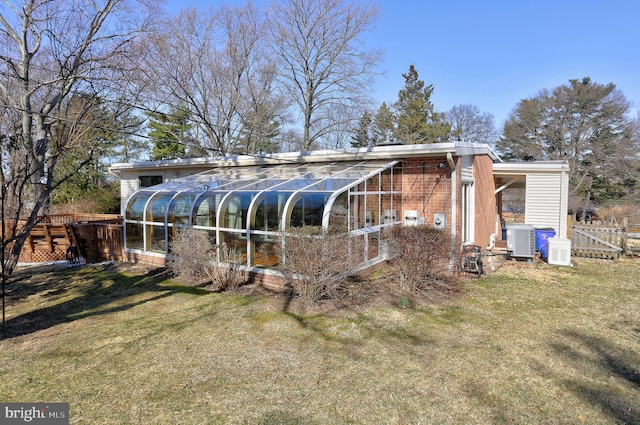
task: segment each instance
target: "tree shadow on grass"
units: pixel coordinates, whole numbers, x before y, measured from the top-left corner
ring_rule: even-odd
[[[143,274],[129,275],[113,269],[108,264],[93,267],[73,268],[36,268],[18,272],[6,286],[6,309],[17,308],[22,303],[33,303],[33,308],[26,312],[7,319],[3,328],[0,324],[0,340],[28,334],[83,318],[113,313],[126,310],[142,304],[169,296],[176,293],[188,293],[196,295],[211,294],[206,289],[195,287],[163,283],[169,278],[166,268],[152,269]],[[144,299],[122,303],[124,299],[145,293],[158,293]]]
[[[605,338],[591,336],[572,330],[565,330],[562,334],[563,340],[551,344],[555,351],[571,366],[579,370],[583,370],[585,378],[579,375],[575,375],[571,377],[558,378],[570,390],[594,406],[598,406],[621,424],[640,424],[640,352],[621,348]],[[593,376],[604,375],[614,380],[605,379],[595,382]]]
[[[390,272],[382,273],[373,278],[367,272],[351,276],[329,296],[315,303],[309,302],[297,297],[291,288],[286,292],[280,309],[288,317],[296,321],[300,327],[310,331],[326,341],[336,343],[348,350],[353,357],[360,356],[354,348],[364,345],[373,338],[395,341],[403,351],[414,350],[422,356],[424,348],[433,346],[435,342],[416,331],[411,330],[400,324],[395,324],[384,316],[380,317],[368,313],[380,309],[392,309],[399,308],[398,301],[406,297],[406,301],[412,305],[424,304],[427,298],[423,298],[414,303],[414,294],[402,289],[389,278]],[[443,299],[442,294],[438,294],[438,298]]]

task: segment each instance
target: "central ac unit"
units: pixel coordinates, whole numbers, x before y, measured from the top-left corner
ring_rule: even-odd
[[[507,250],[512,257],[525,258],[534,258],[536,254],[535,245],[535,230],[534,226],[525,224],[512,224],[507,226],[506,232],[507,240]]]
[[[548,247],[549,251],[547,260],[548,264],[570,266],[571,264],[571,239],[555,238],[548,238]]]

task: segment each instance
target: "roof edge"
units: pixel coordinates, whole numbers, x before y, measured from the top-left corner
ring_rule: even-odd
[[[395,159],[399,157],[436,156],[456,152],[455,143],[436,143],[434,144],[375,146],[371,147],[334,150],[324,150],[278,153],[255,155],[230,155],[222,157],[177,159],[173,160],[147,161],[124,163],[114,163],[108,168],[112,171],[130,169],[149,169],[175,167],[200,167],[204,166],[223,167],[258,165],[274,165],[286,163],[305,163],[339,161],[367,160],[382,159]]]
[[[214,167],[226,167],[260,165],[274,165],[288,163],[306,163],[344,161],[405,158],[431,156],[441,156],[450,153],[458,156],[487,154],[495,161],[501,160],[487,144],[480,144],[456,142],[448,142],[446,143],[417,144],[385,145],[359,148],[332,150],[322,150],[251,155],[230,155],[222,157],[211,157],[153,161],[147,161],[124,163],[114,163],[109,167],[109,171],[116,171],[134,169],[150,169],[180,167],[186,168],[207,166]]]
[[[565,160],[550,160],[548,161],[516,162],[501,162],[493,164],[493,168],[494,174],[521,173],[525,172],[564,171],[569,172],[569,163]]]

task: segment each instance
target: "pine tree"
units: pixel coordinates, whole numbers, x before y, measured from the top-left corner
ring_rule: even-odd
[[[572,79],[566,84],[550,90],[542,90],[534,97],[521,100],[511,113],[505,124],[502,136],[496,145],[503,158],[531,161],[536,160],[565,160],[569,162],[570,192],[570,207],[585,210],[593,203],[601,204],[622,198],[629,182],[627,178],[634,174],[629,172],[637,167],[639,154],[637,137],[634,133],[633,121],[629,119],[631,104],[613,83],[599,84],[586,77],[582,79]]]
[[[398,94],[398,100],[394,105],[397,116],[397,133],[399,138],[406,143],[412,144],[421,143],[433,143],[447,141],[450,130],[450,126],[446,121],[443,114],[435,111],[434,106],[430,99],[434,89],[433,84],[426,86],[424,81],[420,80],[414,65],[410,65],[409,72],[404,74],[405,86]]]
[[[158,112],[150,114],[149,130],[148,135],[154,144],[151,160],[163,160],[183,158],[187,155],[187,147],[191,139],[191,125],[188,121],[189,112],[182,110],[175,109],[169,113],[160,113]]]
[[[396,133],[396,116],[388,105],[384,101],[373,119],[373,140],[374,144],[379,144],[385,142],[387,138],[392,139]]]
[[[352,136],[351,145],[353,147],[369,147],[372,143],[372,137],[370,136],[371,130],[371,126],[373,122],[373,118],[370,112],[366,111],[362,113],[361,117],[358,122],[358,126],[354,130],[354,135]]]

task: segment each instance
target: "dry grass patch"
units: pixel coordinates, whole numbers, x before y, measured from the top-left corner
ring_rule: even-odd
[[[341,315],[290,310],[285,298],[218,293],[178,285],[155,273],[142,274],[105,267],[33,275],[11,284],[10,294],[24,293],[10,305],[10,327],[30,323],[28,334],[4,333],[0,346],[0,399],[7,401],[61,401],[71,403],[71,423],[130,424],[134,423],[323,424],[539,424],[543,423],[634,424],[640,419],[640,355],[637,348],[640,337],[640,262],[624,260],[617,262],[577,262],[576,268],[557,268],[544,265],[507,264],[487,278],[469,280],[464,296],[413,308],[399,308],[393,303],[374,302],[375,277],[383,279],[384,273],[373,274],[350,288],[355,300],[357,284],[368,288],[367,301]]]

